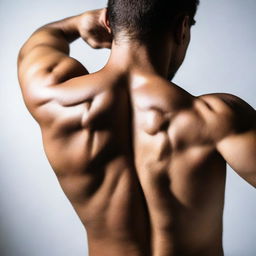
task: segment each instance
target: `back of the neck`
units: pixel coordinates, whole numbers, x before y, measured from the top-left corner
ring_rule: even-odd
[[[115,72],[123,72],[132,74],[135,73],[158,75],[166,78],[168,74],[168,68],[172,55],[172,46],[171,42],[165,39],[160,39],[155,40],[148,44],[137,41],[127,40],[122,40],[118,42],[113,41],[112,45],[111,52],[109,59],[105,67],[110,69]]]

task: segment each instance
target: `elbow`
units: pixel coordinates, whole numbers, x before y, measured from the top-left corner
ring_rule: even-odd
[[[18,67],[24,58],[24,56],[23,47],[22,47],[19,52],[18,55],[17,62]]]
[[[26,43],[24,43],[20,49],[18,54],[17,63],[18,66],[21,64],[25,57]]]

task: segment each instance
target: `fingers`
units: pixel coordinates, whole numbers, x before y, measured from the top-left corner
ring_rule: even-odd
[[[96,40],[92,39],[87,39],[89,40],[84,40],[88,45],[94,49],[99,49],[104,48],[111,49],[112,47],[112,42],[107,41],[105,42],[100,42]]]
[[[112,47],[112,42],[107,42],[103,44],[103,48],[111,49]]]

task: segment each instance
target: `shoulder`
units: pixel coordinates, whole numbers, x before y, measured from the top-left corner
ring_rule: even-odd
[[[256,114],[255,109],[251,106],[245,101],[239,97],[235,95],[226,93],[215,93],[211,94],[207,94],[199,96],[195,100],[195,108],[197,108],[203,117],[212,129],[215,134],[215,136],[220,137],[224,136],[228,133],[241,133],[249,130],[255,127],[256,121]]]
[[[245,101],[239,97],[235,95],[227,93],[215,93],[211,94],[208,94],[202,95],[196,98],[199,101],[203,101],[208,105],[211,110],[217,114],[221,114],[226,116],[227,117],[237,119],[238,117],[240,121],[249,119],[251,119],[247,121],[254,121],[255,115],[255,109],[251,106]]]
[[[107,91],[108,87],[102,85],[99,75],[95,74],[90,74],[86,75],[72,78],[60,83],[52,85],[44,86],[39,86],[32,89],[28,92],[24,92],[25,96],[25,102],[28,109],[40,126],[48,128],[54,123],[58,123],[63,121],[63,119],[70,119],[70,120],[76,116],[79,117],[85,112],[89,105],[95,101],[99,102],[103,97],[104,92]]]

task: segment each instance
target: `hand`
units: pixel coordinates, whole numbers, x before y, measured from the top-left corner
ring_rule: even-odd
[[[80,15],[80,20],[78,26],[78,28],[81,38],[88,44],[93,48],[97,49],[102,48],[109,48],[110,50],[112,43],[112,35],[109,28],[107,26],[105,22],[106,8],[102,8],[104,9],[100,9],[89,11],[88,11]]]

